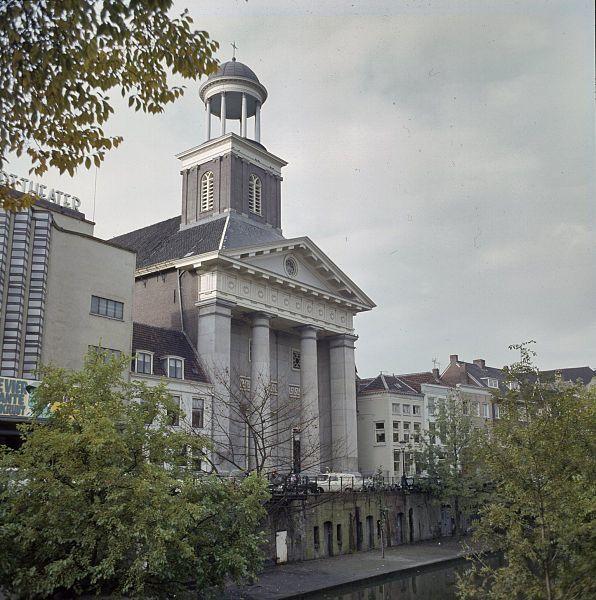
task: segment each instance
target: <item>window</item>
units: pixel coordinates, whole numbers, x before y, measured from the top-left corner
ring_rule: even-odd
[[[463,401],[462,404],[462,409],[463,415],[469,415],[469,405],[468,401]]]
[[[208,171],[202,175],[200,186],[200,211],[203,212],[208,211],[213,209],[214,197],[214,175],[212,171]]]
[[[204,398],[192,398],[192,405],[191,424],[193,428],[204,428]]]
[[[475,401],[472,406],[473,406],[473,414],[478,417],[480,416],[480,406],[479,402]]]
[[[436,434],[435,436],[436,430],[436,425],[434,422],[430,422],[432,423],[429,423],[429,431],[430,443],[435,445],[436,441]]]
[[[116,301],[92,295],[91,300],[91,308],[90,313],[95,315],[122,320],[123,320],[123,303]]]
[[[152,366],[153,355],[151,353],[143,351],[137,351],[136,356],[136,361],[135,372],[143,374],[152,374],[153,371]]]
[[[421,428],[421,427],[420,423],[413,423],[413,428],[415,432],[420,432]]]
[[[399,473],[400,471],[400,450],[396,449],[394,449],[393,454],[393,469],[395,473]]]
[[[493,378],[487,378],[487,385],[488,387],[497,389],[499,387],[498,382],[498,380]]]
[[[285,259],[284,263],[284,267],[288,276],[293,278],[297,276],[298,270],[298,262],[292,257],[290,256]]]
[[[261,203],[261,181],[259,177],[253,174],[251,174],[249,178],[249,211],[255,214],[260,215],[262,214]]]
[[[415,415],[420,415],[420,406],[416,405],[413,405],[412,408],[412,414]]]
[[[376,422],[375,425],[375,442],[379,444],[383,443],[383,445],[386,441],[385,434],[385,423],[384,421],[382,422]]]
[[[435,398],[433,397],[429,397],[427,407],[428,405],[428,415],[430,416],[434,416],[435,414]]]
[[[175,404],[176,410],[172,411],[168,411],[168,415],[170,423],[170,425],[175,426],[179,426],[180,418],[180,400],[181,400],[179,396],[172,396],[173,403]]]
[[[392,403],[392,414],[398,415],[401,414],[401,410],[400,405],[399,403]]]
[[[121,351],[113,349],[90,345],[88,348],[89,352],[97,354],[102,356],[104,364],[106,363],[112,358],[118,358],[122,355]]]
[[[393,442],[399,442],[399,428],[400,422],[398,421],[393,421]]]
[[[167,376],[171,378],[184,379],[183,368],[183,359],[179,358],[171,357],[167,357]]]
[[[508,384],[509,389],[513,391],[521,389],[518,381],[510,381]]]
[[[485,418],[489,418],[489,404],[485,403],[483,403],[482,408],[483,409],[482,416]]]
[[[405,431],[403,435],[403,440],[405,443],[409,443],[410,439],[410,437],[409,433],[405,433]]]
[[[292,348],[291,359],[291,368],[294,370],[300,370],[301,366],[301,355],[299,350],[293,349]]]
[[[498,404],[494,404],[493,407],[494,413],[494,417],[495,419],[499,419],[500,417],[500,408]]]
[[[403,414],[406,415],[410,415],[411,413],[411,406],[408,404],[403,404],[402,406]]]
[[[410,428],[410,423],[408,422],[403,422],[403,429],[405,430],[409,430]]]

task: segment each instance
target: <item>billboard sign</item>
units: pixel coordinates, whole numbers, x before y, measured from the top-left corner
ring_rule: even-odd
[[[31,404],[33,391],[40,383],[35,381],[5,377],[0,377],[0,418],[10,418],[17,419],[30,418],[32,415]]]

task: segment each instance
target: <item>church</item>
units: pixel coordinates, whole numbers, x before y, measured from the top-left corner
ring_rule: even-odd
[[[282,233],[282,168],[288,164],[261,144],[261,110],[269,94],[254,72],[235,58],[223,64],[200,87],[200,97],[206,108],[205,141],[178,154],[182,178],[180,215],[112,239],[111,243],[137,253],[132,312],[136,327],[149,327],[156,331],[179,331],[194,349],[212,390],[211,432],[220,469],[229,471],[262,467],[319,472],[327,468],[339,472],[358,472],[354,316],[375,306],[374,302],[307,236],[288,239]],[[239,134],[225,130],[230,120],[239,122]],[[134,353],[145,350],[132,342]]]

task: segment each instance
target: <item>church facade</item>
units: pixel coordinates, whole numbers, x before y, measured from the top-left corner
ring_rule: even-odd
[[[180,216],[117,237],[111,241],[137,253],[133,307],[134,322],[183,332],[197,352],[202,368],[211,382],[212,404],[211,427],[220,469],[231,470],[264,467],[317,472],[324,468],[345,472],[358,472],[354,316],[375,306],[372,300],[308,237],[285,239],[281,227],[281,195],[282,169],[287,163],[260,144],[261,108],[268,94],[252,70],[235,60],[224,63],[200,88],[206,114],[206,140],[200,145],[180,153],[182,196]],[[239,120],[239,134],[225,131],[229,120]],[[215,136],[212,127],[213,118],[219,118],[220,129]]]

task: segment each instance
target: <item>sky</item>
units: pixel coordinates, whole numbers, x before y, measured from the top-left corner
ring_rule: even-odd
[[[288,161],[282,186],[282,218],[285,237],[308,235],[378,304],[375,309],[356,318],[358,372],[362,376],[430,370],[434,358],[445,369],[452,353],[467,361],[480,357],[497,368],[518,358],[508,345],[534,339],[542,368],[596,365],[596,279],[594,265],[595,233],[594,10],[593,1],[428,0],[424,1],[188,0],[176,2],[176,11],[188,8],[198,27],[220,42],[219,60],[230,60],[232,40],[238,45],[237,58],[252,68],[270,93],[261,115],[262,143],[273,153]],[[72,178],[49,172],[42,181],[81,198],[83,211],[96,221],[96,235],[107,238],[180,214],[181,196],[180,168],[174,154],[204,142],[204,111],[195,82],[188,82],[185,96],[158,116],[133,113],[112,93],[115,110],[107,131],[124,136],[124,143],[110,154],[99,170],[81,171]],[[27,160],[12,158],[7,170],[27,176]]]

